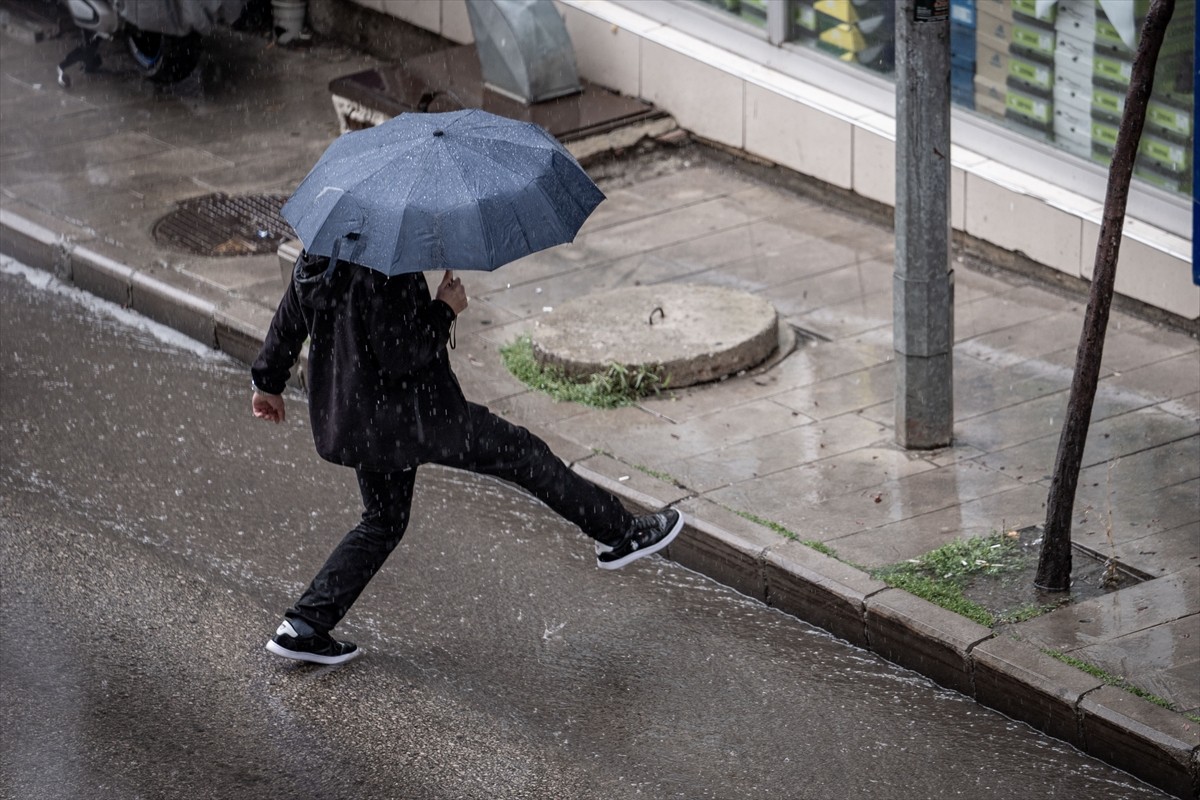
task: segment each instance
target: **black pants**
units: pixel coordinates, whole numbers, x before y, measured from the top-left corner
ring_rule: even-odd
[[[618,542],[633,518],[616,497],[574,473],[539,439],[524,428],[510,424],[480,405],[469,404],[473,437],[472,450],[460,456],[436,461],[442,465],[494,476],[519,485],[591,537],[608,545]],[[356,471],[364,506],[362,518],[334,550],[306,591],[286,615],[303,619],[320,632],[328,632],[342,619],[403,536],[408,524],[416,472],[416,468],[397,472]]]

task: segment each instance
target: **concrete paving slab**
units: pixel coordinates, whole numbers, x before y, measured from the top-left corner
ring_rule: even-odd
[[[42,179],[48,174],[73,174],[85,171],[98,183],[110,183],[106,172],[122,162],[146,158],[168,151],[169,145],[142,132],[134,131],[117,131],[105,136],[81,142],[73,141],[54,148],[41,147],[28,150],[4,160],[5,182],[18,184],[30,179]]]
[[[1008,368],[978,368],[980,363],[968,357],[960,358],[956,353],[954,375],[954,414],[956,420],[963,421],[1068,391],[1070,387],[1070,375],[1064,370],[1060,375],[1040,368],[1035,358]]]
[[[1171,530],[1148,532],[1146,536],[1135,537],[1129,534],[1112,549],[1112,553],[1124,563],[1135,565],[1149,574],[1159,577],[1190,569],[1200,562],[1200,521],[1192,521]]]
[[[1157,401],[1166,401],[1193,395],[1200,391],[1200,348],[1195,348],[1181,354],[1150,364],[1116,373],[1104,379],[1104,385],[1134,392]]]
[[[907,452],[898,447],[884,445],[864,447],[818,459],[802,465],[731,485],[706,495],[735,508],[755,509],[758,515],[772,519],[789,518],[807,509],[818,508],[830,500],[841,495],[861,492],[899,478],[936,469],[935,465],[914,453]]]
[[[955,339],[956,343],[997,331],[1028,323],[1054,314],[1059,309],[1044,298],[1021,287],[1001,295],[995,295],[961,303],[955,301]]]
[[[556,424],[564,422],[587,412],[587,408],[575,403],[556,401],[544,393],[532,391],[526,391],[502,397],[487,404],[496,413],[508,419],[540,420],[545,424]]]
[[[774,303],[782,315],[789,318],[796,317],[820,307],[835,305],[850,299],[860,297],[866,292],[883,290],[893,278],[894,266],[891,262],[874,259],[857,260],[846,266],[773,286],[771,292]]]
[[[776,378],[781,388],[799,388],[893,362],[890,330],[880,337],[867,337],[814,343],[810,341],[806,346],[799,348],[786,359],[769,371],[768,375]]]
[[[203,258],[187,254],[188,260],[178,265],[179,270],[212,286],[239,293],[244,293],[254,297],[259,297],[258,287],[262,287],[267,306],[277,304],[286,286],[279,274],[278,266],[271,257],[251,256],[220,258]]]
[[[753,182],[733,169],[717,165],[703,165],[687,172],[673,171],[668,174],[637,181],[638,183],[625,187],[630,193],[641,197],[653,207],[665,208],[679,208],[702,204],[714,198],[722,198],[757,188]],[[764,212],[760,209],[750,212],[755,216],[763,216]],[[744,200],[740,205],[747,205]]]
[[[1138,632],[1200,612],[1200,566],[1176,574],[1144,582],[1094,598],[1064,607],[1013,626],[1020,636],[1041,646],[1069,654],[1086,647]]]
[[[1079,490],[1076,497],[1076,515],[1089,514],[1089,524],[1102,530],[1111,527],[1115,538],[1120,541],[1131,531],[1136,535],[1144,531],[1153,532],[1178,528],[1195,517],[1191,505],[1200,492],[1200,477],[1186,482],[1142,493],[1109,491],[1103,487],[1086,487]]]
[[[1200,429],[1200,421],[1183,419],[1151,407],[1101,419],[1094,414],[1085,446],[1082,465],[1086,469],[1132,453],[1195,436]],[[963,435],[962,441],[989,451],[983,462],[994,468],[1027,475],[1041,474],[1047,481],[1051,475],[1061,433],[1057,428],[1062,422],[1031,415],[1029,426],[1033,434],[1042,433],[1040,437],[1018,445],[1015,441],[1005,442],[1001,437],[982,439]],[[1002,411],[966,421],[960,427],[965,433],[969,430],[978,434],[989,417],[995,417],[998,425],[1015,425],[1007,434],[1010,441],[1022,437],[1016,415],[1001,418]],[[1044,413],[1050,410],[1044,406],[1038,410]]]
[[[890,435],[876,424],[855,415],[844,416],[781,430],[769,435],[737,443],[730,443],[717,449],[690,457],[679,451],[660,452],[659,458],[666,458],[664,469],[686,484],[704,491],[759,478],[823,458],[879,444],[890,439]]]
[[[863,410],[889,400],[895,388],[895,367],[891,364],[881,364],[873,367],[804,386],[771,396],[773,401],[804,414],[811,418],[821,420]]]
[[[976,336],[957,343],[956,349],[983,361],[1001,366],[1010,366],[1061,349],[1061,344],[1078,338],[1080,327],[1078,316],[1071,311],[1058,311],[1030,321]]]
[[[1160,410],[1180,417],[1186,419],[1200,417],[1200,392],[1199,392],[1160,404],[1156,407]]]
[[[881,567],[918,557],[934,549],[964,538],[988,536],[998,532],[1043,523],[1045,516],[1045,490],[1040,487],[1022,487],[868,529],[856,530],[824,540],[843,558],[867,568]]]
[[[1200,615],[1192,614],[1128,634],[1119,636],[1072,651],[1074,657],[1128,680],[1140,689],[1162,698],[1181,710],[1200,708],[1200,686],[1192,680],[1200,666]]]
[[[761,183],[738,191],[735,196],[739,203],[747,212],[818,239],[838,241],[848,245],[856,241],[868,243],[873,247],[886,247],[890,245],[890,232],[885,228],[868,223],[860,217],[837,209],[808,198],[800,197],[780,187]]]
[[[622,452],[640,453],[646,460],[640,463],[647,465],[661,464],[666,459],[685,458],[737,446],[738,443],[772,437],[794,429],[797,419],[794,412],[766,399],[753,401],[674,425],[656,418],[653,423],[623,432],[615,437],[614,442]]]
[[[1196,352],[1197,346],[1196,340],[1182,333],[1142,323],[1138,325],[1131,324],[1121,328],[1111,324],[1106,332],[1102,362],[1101,377],[1135,369],[1186,353]],[[1045,361],[1073,370],[1075,364],[1079,335],[1078,331],[1073,338],[1062,343],[1065,347],[1043,356]],[[1082,316],[1078,328],[1082,331]]]
[[[787,317],[787,321],[803,329],[815,332],[828,339],[848,339],[869,332],[891,336],[892,326],[892,299],[891,286],[878,291],[838,304]]]
[[[46,213],[77,220],[82,224],[84,213],[93,218],[86,221],[90,225],[94,224],[95,219],[90,212],[93,205],[99,202],[109,203],[114,209],[137,212],[145,210],[144,198],[131,190],[94,186],[79,178],[63,180],[46,179],[21,184],[20,190],[25,201]]]
[[[779,380],[773,369],[752,369],[743,374],[728,376],[723,379],[695,386],[680,388],[668,388],[658,394],[643,399],[638,403],[644,409],[673,422],[679,423],[715,412],[721,409],[758,399],[769,398],[776,402],[779,390]]]

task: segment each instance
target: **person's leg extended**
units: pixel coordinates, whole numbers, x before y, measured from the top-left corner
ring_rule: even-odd
[[[597,542],[598,566],[609,569],[620,567],[641,556],[656,552],[666,546],[682,528],[682,518],[678,511],[672,510],[637,518],[626,510],[618,498],[575,473],[540,439],[524,428],[508,422],[480,405],[469,403],[472,432],[471,451],[463,457],[439,461],[443,464],[495,476],[523,487],[561,516],[573,523]]]
[[[353,644],[336,641],[329,637],[329,631],[339,623],[403,537],[408,523],[416,470],[389,473],[358,471],[357,475],[364,508],[360,523],[348,533],[330,555],[299,600],[286,613],[286,618],[267,648],[278,655],[319,663],[340,663],[356,656],[359,652]],[[319,652],[307,652],[311,648]]]

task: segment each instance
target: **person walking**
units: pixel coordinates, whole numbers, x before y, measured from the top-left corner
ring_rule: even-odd
[[[309,342],[307,385],[312,433],[319,457],[355,470],[363,504],[362,518],[337,545],[265,646],[269,652],[290,659],[321,664],[341,664],[362,653],[356,645],[330,635],[402,538],[408,525],[417,467],[430,463],[491,475],[519,485],[594,540],[598,568],[617,569],[666,547],[681,531],[685,519],[676,508],[636,517],[616,497],[575,473],[539,438],[465,398],[447,356],[456,319],[469,305],[461,280],[446,270],[433,296],[421,272],[389,276],[368,267],[304,253],[300,256],[251,371],[253,387],[252,408],[254,417],[279,424],[286,419],[283,391],[306,338]]]

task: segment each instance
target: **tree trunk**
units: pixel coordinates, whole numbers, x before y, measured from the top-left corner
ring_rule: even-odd
[[[1089,300],[1078,350],[1070,394],[1048,497],[1046,522],[1035,585],[1049,591],[1067,591],[1070,586],[1071,564],[1071,523],[1079,474],[1100,371],[1105,333],[1111,305],[1130,182],[1154,80],[1154,72],[1165,31],[1174,9],[1174,0],[1154,0],[1145,19],[1132,70],[1131,79],[1110,169]]]

